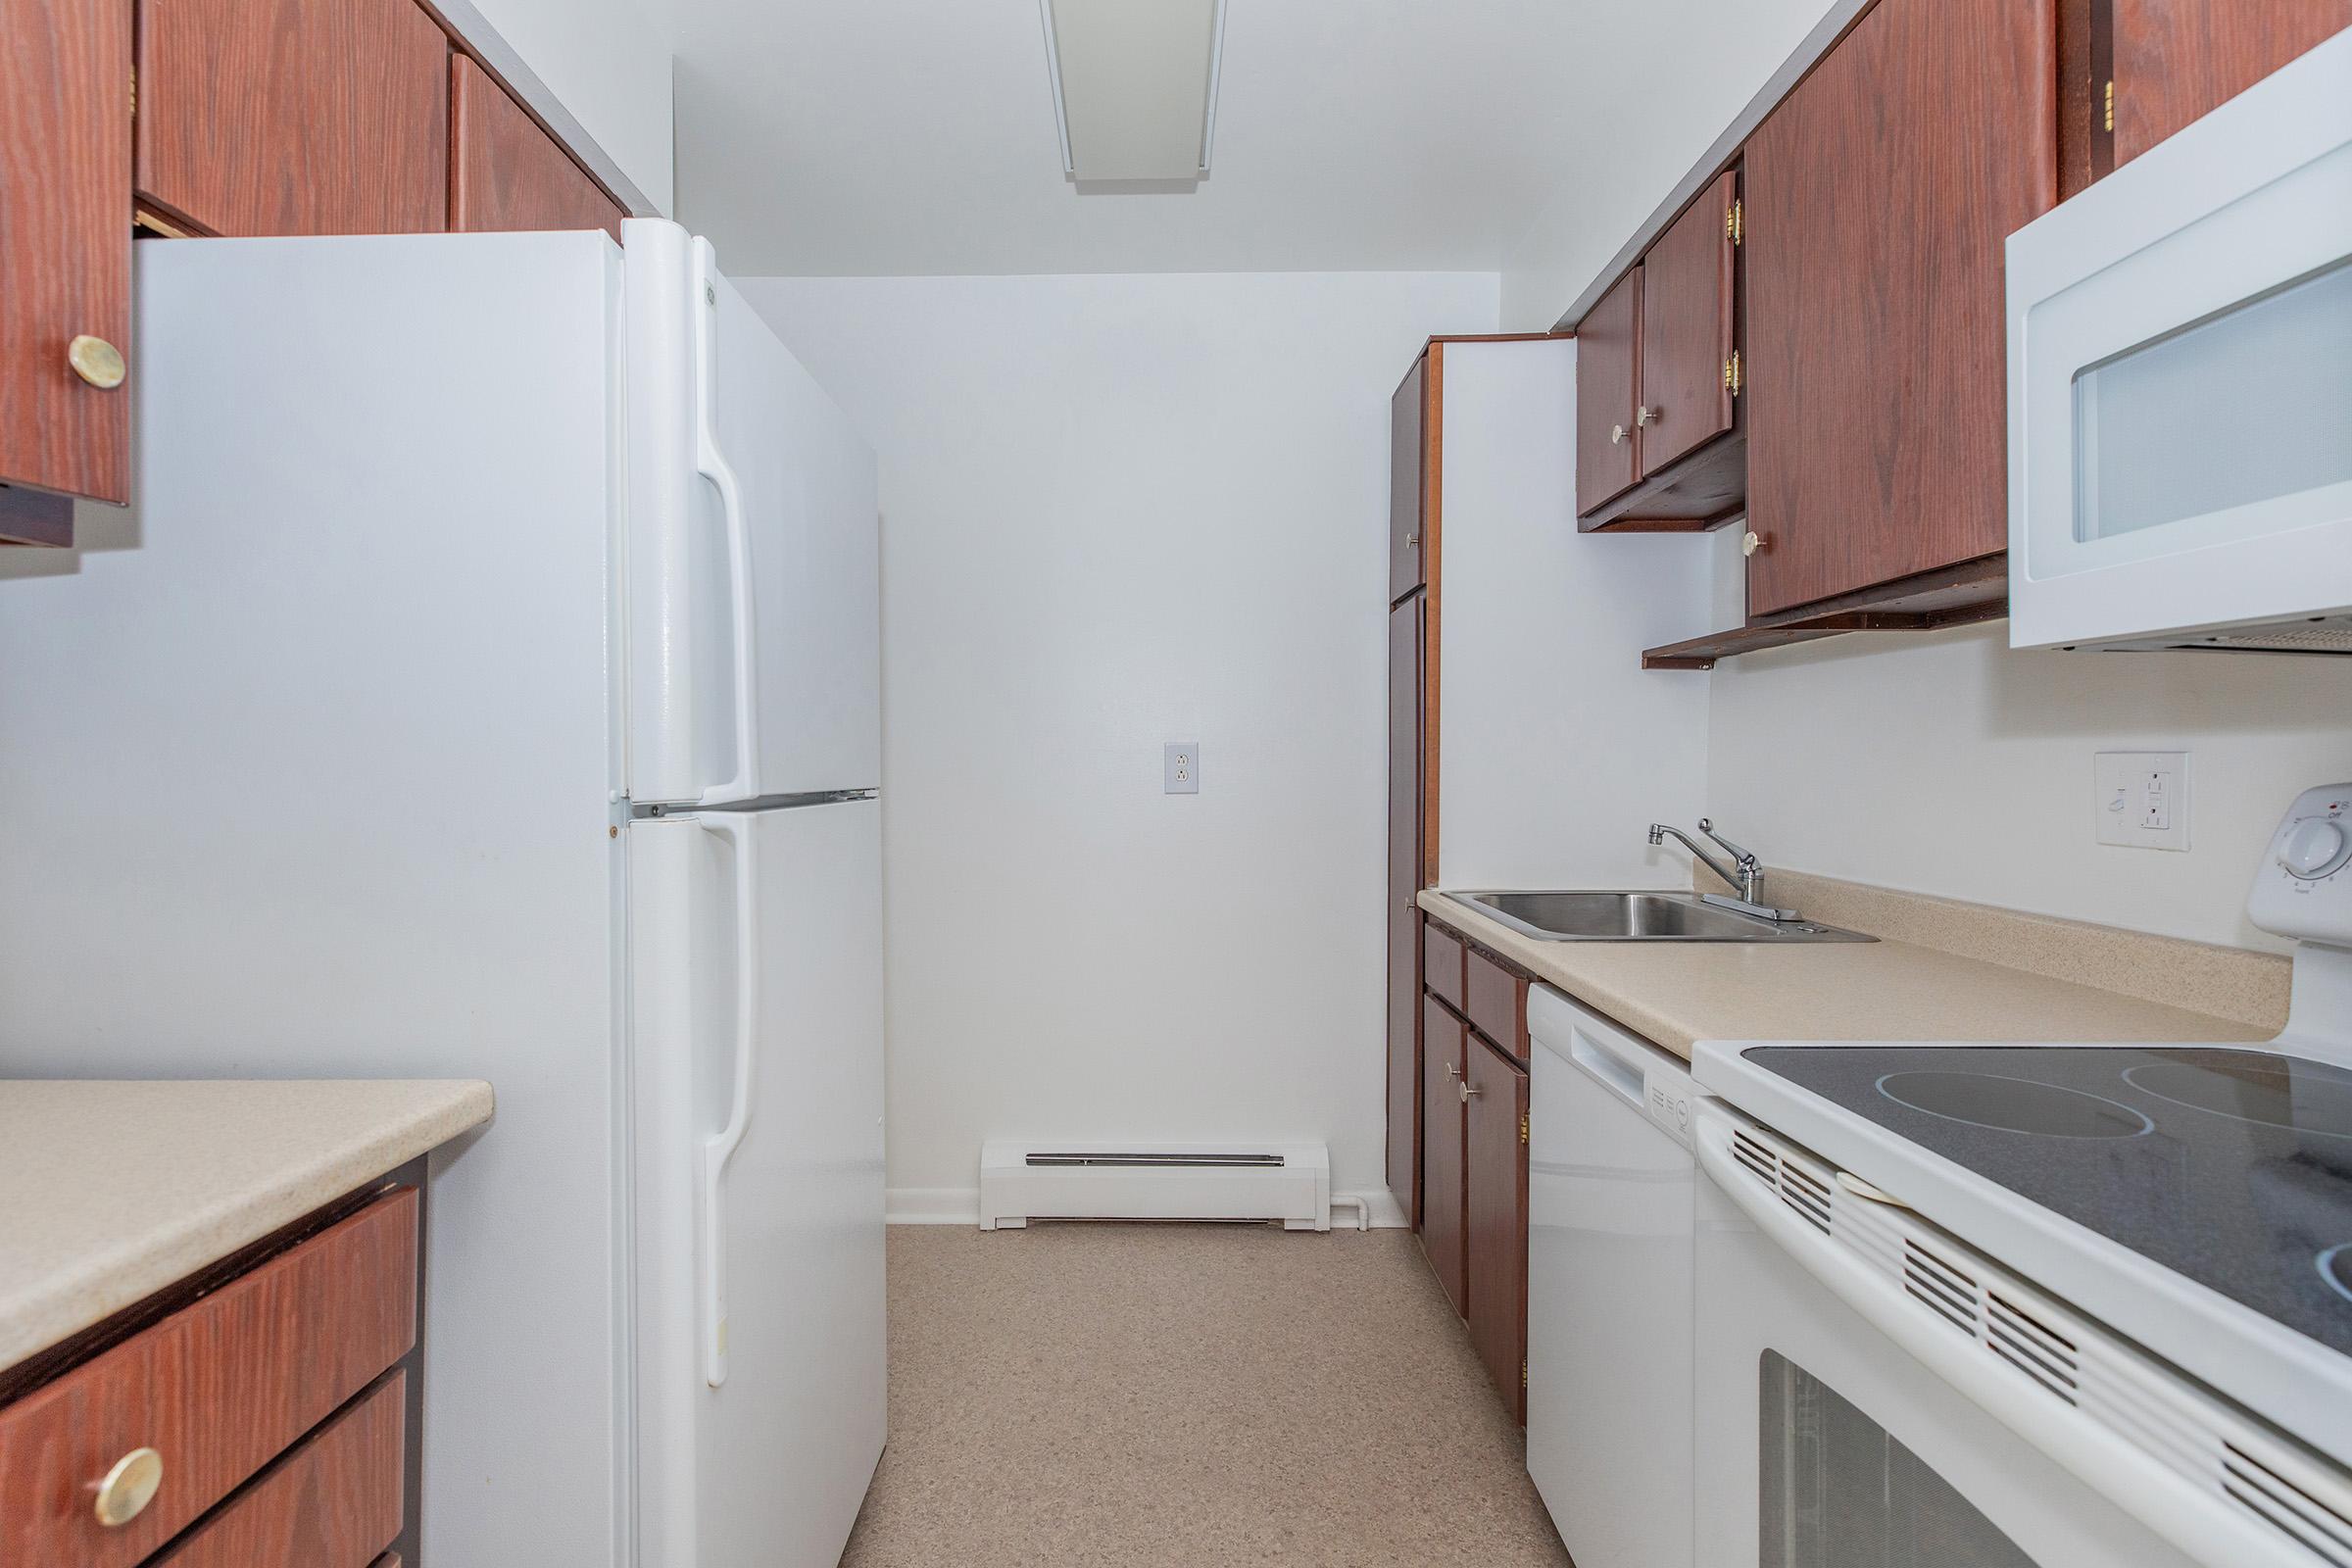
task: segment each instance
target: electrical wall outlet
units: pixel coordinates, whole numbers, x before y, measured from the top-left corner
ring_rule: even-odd
[[[1198,742],[1169,742],[1163,747],[1163,794],[1185,794],[1200,793],[1200,750]]]
[[[2189,848],[2189,783],[2188,753],[2099,753],[2094,756],[2094,810],[2096,839],[2099,844],[2182,852]]]

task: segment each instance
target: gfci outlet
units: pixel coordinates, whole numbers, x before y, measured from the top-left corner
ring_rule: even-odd
[[[1200,750],[1198,742],[1171,742],[1165,744],[1163,751],[1163,794],[1200,793]]]
[[[2096,840],[2099,844],[2181,852],[2189,849],[2189,756],[2184,753],[2099,753],[2094,756],[2094,808]]]

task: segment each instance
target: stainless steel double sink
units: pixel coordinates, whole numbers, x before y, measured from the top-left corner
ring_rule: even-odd
[[[1802,919],[1775,920],[1740,911],[1688,893],[1636,891],[1452,892],[1446,894],[1520,933],[1546,942],[1712,942],[1797,943],[1873,942],[1874,937]]]

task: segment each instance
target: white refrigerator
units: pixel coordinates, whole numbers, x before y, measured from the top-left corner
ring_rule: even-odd
[[[81,510],[77,548],[0,559],[0,1075],[487,1078],[497,1093],[494,1123],[432,1160],[426,1259],[422,1568],[637,1563],[650,1568],[798,1568],[836,1560],[883,1445],[885,1396],[877,511],[873,455],[691,236],[672,223],[629,221],[622,249],[600,233],[142,242],[137,256],[135,508]]]

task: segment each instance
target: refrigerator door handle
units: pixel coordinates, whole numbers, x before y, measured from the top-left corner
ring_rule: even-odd
[[[722,1386],[727,1376],[727,1314],[723,1199],[726,1168],[745,1134],[752,1111],[759,979],[758,894],[755,875],[756,859],[747,818],[731,814],[710,814],[695,818],[704,829],[729,841],[735,864],[736,1009],[731,1098],[725,1126],[703,1137],[700,1150],[700,1171],[703,1194],[700,1257],[705,1377],[711,1389]]]
[[[713,250],[707,240],[696,238],[695,251],[696,463],[698,472],[711,483],[720,500],[726,536],[733,626],[733,686],[736,763],[733,777],[705,789],[696,804],[707,806],[738,803],[759,798],[754,586],[747,516],[737,477],[716,442],[712,413],[715,379],[713,339],[718,276]]]

